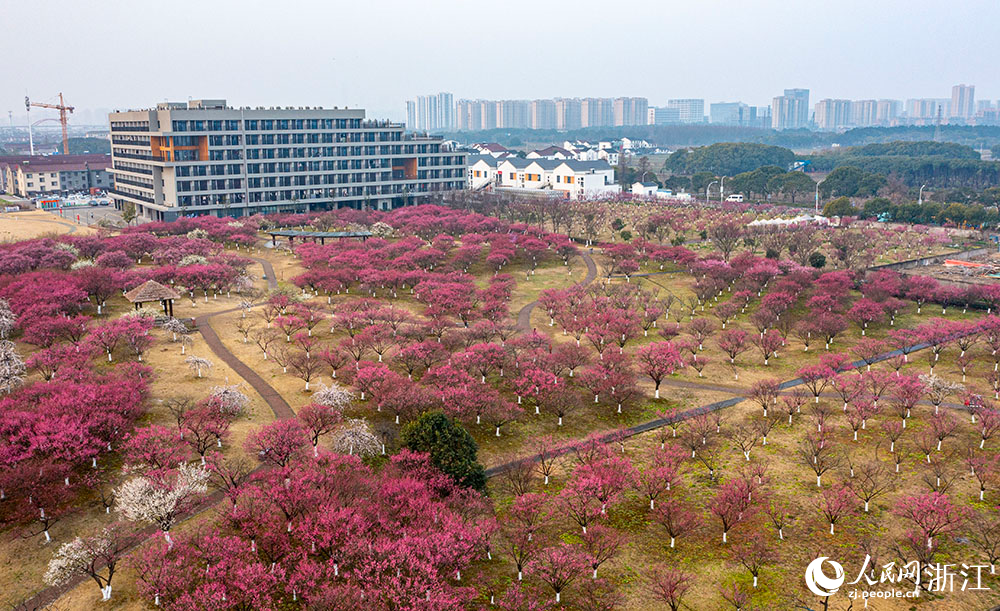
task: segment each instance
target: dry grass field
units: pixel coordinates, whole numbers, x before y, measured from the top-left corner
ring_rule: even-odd
[[[53,235],[61,235],[69,233],[82,234],[96,233],[95,230],[85,225],[81,225],[52,213],[41,210],[32,210],[19,212],[9,212],[0,214],[0,242],[11,242]]]
[[[926,489],[924,457],[911,446],[891,492],[872,504],[872,517],[856,515],[838,524],[838,535],[830,537],[816,505],[815,475],[801,462],[797,447],[814,425],[811,400],[790,426],[781,423],[751,455],[753,462],[767,462],[765,492],[793,504],[795,515],[783,541],[774,540],[781,559],[763,569],[754,603],[758,609],[788,609],[802,590],[802,570],[819,553],[842,559],[846,567],[856,561],[859,540],[876,535],[887,543],[900,537],[904,524],[889,514],[893,501],[901,495]],[[619,414],[605,405],[579,410],[558,427],[552,415],[527,413],[496,437],[490,426],[468,426],[480,447],[480,461],[489,468],[525,454],[532,440],[547,434],[560,441],[579,439],[594,431],[611,431],[653,419],[660,411],[683,410],[746,394],[753,383],[766,378],[791,379],[799,367],[816,362],[824,350],[821,342],[807,350],[793,337],[765,367],[754,347],[739,357],[740,373],[738,381],[712,337],[698,356],[710,360],[702,378],[689,367],[675,374],[661,385],[661,399],[652,399],[652,383],[644,377],[640,383],[644,396]],[[662,609],[648,594],[643,577],[650,565],[668,561],[697,574],[686,602],[690,609],[724,609],[719,593],[729,583],[747,584],[746,572],[739,566],[737,546],[719,547],[719,526],[705,508],[718,487],[697,460],[684,462],[682,477],[686,498],[699,508],[703,523],[670,550],[661,527],[649,519],[643,499],[633,492],[609,511],[608,523],[629,536],[630,542],[602,570],[626,595],[621,609],[640,611]],[[215,366],[200,379],[189,370],[177,344],[159,330],[157,340],[145,358],[155,372],[150,409],[143,423],[170,423],[161,400],[182,395],[202,398],[214,385],[240,383],[238,376],[210,351],[196,331],[186,353],[210,358]],[[253,343],[245,343],[235,324],[241,317],[237,297],[183,299],[175,304],[175,314],[182,319],[220,312],[210,323],[226,347],[282,395],[294,411],[311,401],[300,380],[263,355]],[[0,541],[0,582],[13,585],[0,593],[0,603],[10,605],[41,586],[39,577],[51,553],[51,546],[40,546],[37,538]],[[546,289],[565,288],[583,280],[587,270],[581,257],[574,257],[568,266],[553,262],[542,265],[532,275],[522,268],[509,271],[517,284],[510,306],[511,317]],[[871,456],[889,462],[879,425],[885,414],[869,422],[857,443],[852,441],[840,409],[830,409],[838,441],[855,458]],[[963,467],[957,451],[978,434],[961,411],[959,433],[945,445],[955,463],[951,494],[960,499],[975,498],[979,486]],[[922,599],[915,608],[910,601],[872,601],[867,608],[891,611],[906,609],[982,609],[998,599],[990,595]],[[223,454],[238,455],[248,430],[273,419],[270,409],[248,384],[242,390],[252,398],[252,409],[234,424]],[[691,295],[692,278],[683,272],[630,279],[645,289],[683,299]],[[252,254],[270,261],[281,288],[296,291],[289,280],[304,270],[294,256],[283,250],[262,248]],[[57,541],[107,520],[97,502],[52,528]],[[102,609],[142,609],[127,561],[116,579],[115,598]],[[652,431],[628,439],[624,452],[637,467],[643,468],[667,431]],[[56,603],[59,609],[90,609],[97,605],[97,591],[89,580],[67,593]],[[726,479],[746,467],[745,459],[724,434],[719,436],[719,470]],[[748,401],[724,410],[723,429],[760,418],[760,407]],[[536,306],[529,327],[550,335],[555,343],[573,341]],[[508,579],[514,569],[507,558],[496,554],[494,563],[480,565],[483,581]],[[381,431],[396,428],[389,414],[377,412],[361,401],[348,414],[367,417]],[[739,542],[741,529],[755,536],[774,536],[765,516],[758,515],[730,535]],[[897,318],[896,327],[912,327],[942,313],[929,305],[920,316],[912,310]],[[579,542],[575,525],[557,515],[551,527],[554,535],[567,542]],[[554,495],[560,490],[573,463],[567,458],[547,488],[536,482],[536,491]],[[846,352],[861,338],[853,325],[836,340],[831,350]],[[500,513],[511,500],[498,478],[491,483],[491,494]],[[176,530],[182,533],[214,519],[213,509],[180,523]],[[947,354],[934,372],[951,380],[962,376]],[[424,306],[402,293],[393,304],[419,314]],[[924,354],[916,353],[903,371],[924,372],[928,366]],[[627,353],[661,338],[653,331],[628,343]],[[321,344],[339,341],[325,322],[315,329]],[[979,316],[950,307],[944,318],[963,321]],[[847,480],[847,472],[840,469],[824,477],[824,483]],[[833,598],[828,609],[854,609],[845,598]],[[969,376],[969,388],[987,392],[981,376]],[[869,331],[868,337],[884,338],[891,329],[884,324]],[[119,298],[111,304],[111,316],[120,315],[128,305]],[[485,285],[492,272],[473,267],[479,285]],[[40,227],[52,221],[33,212],[27,219]],[[683,331],[691,318],[671,312],[669,321],[679,320]],[[754,333],[745,316],[730,324]],[[839,407],[838,397],[824,394],[822,404]],[[711,252],[709,243],[689,245],[698,253]],[[259,289],[266,287],[257,265],[252,266]],[[607,275],[598,251],[598,283]],[[330,383],[328,371],[310,384]],[[333,305],[357,295],[334,295]],[[711,317],[712,303],[695,315]],[[886,254],[884,261],[905,257],[905,253]],[[326,308],[327,296],[310,298]],[[645,265],[641,272],[659,272],[657,266]],[[0,231],[9,217],[0,215]],[[929,407],[922,406],[920,415],[926,417]]]

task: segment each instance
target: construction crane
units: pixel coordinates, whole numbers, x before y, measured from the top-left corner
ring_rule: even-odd
[[[63,150],[64,154],[69,154],[68,137],[68,113],[74,112],[74,107],[64,105],[63,94],[59,92],[59,104],[54,104],[39,102],[31,102],[26,95],[25,102],[26,109],[30,114],[30,108],[32,107],[56,109],[60,111],[60,116],[59,120],[61,124],[62,130]]]

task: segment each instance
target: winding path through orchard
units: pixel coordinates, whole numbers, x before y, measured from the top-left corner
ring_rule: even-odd
[[[677,422],[687,420],[704,414],[734,406],[744,401],[747,397],[739,395],[731,398],[718,401],[672,414],[666,417],[650,420],[625,429],[608,432],[598,438],[605,443],[609,443],[623,436],[627,438],[664,427]],[[538,462],[541,456],[535,455],[524,457],[486,469],[486,477],[490,478],[528,462]],[[911,354],[929,347],[928,343],[919,343],[905,349],[899,349],[883,353],[873,360],[872,364],[883,361],[898,355]],[[685,381],[684,386],[689,388],[693,386],[715,391],[731,393],[735,392],[735,388],[716,385],[700,385]],[[786,390],[805,384],[801,378],[795,378],[781,383],[778,389]],[[571,452],[574,444],[568,443],[552,450],[557,457]],[[865,361],[859,360],[851,363],[841,371],[856,369],[866,365]]]
[[[232,308],[195,318],[195,323],[198,330],[214,353],[225,362],[263,397],[277,418],[294,418],[294,412],[280,394],[247,365],[238,359],[222,342],[210,324],[210,318],[239,310]],[[626,438],[653,430],[703,414],[731,407],[744,401],[743,390],[733,387],[676,380],[664,382],[672,385],[737,394],[736,396],[635,425],[622,431]],[[87,577],[78,577],[59,587],[46,587],[24,602],[24,608],[39,609],[52,604],[61,596],[85,581]],[[179,523],[205,512],[224,499],[222,492],[215,492],[203,498],[192,510],[177,519]],[[486,477],[493,477],[527,462],[536,463],[540,456],[534,455],[521,458],[486,469]],[[538,303],[536,299],[522,307],[518,313],[517,326],[524,331],[530,329],[530,315]],[[277,282],[273,266],[266,259],[251,257],[262,266],[269,290],[277,289]],[[580,253],[587,266],[587,275],[578,285],[587,286],[596,279],[597,267],[592,257],[587,253]],[[154,527],[147,527],[137,532],[134,544],[128,548],[129,553],[158,532]],[[780,389],[785,390],[804,384],[800,377],[781,383]],[[894,350],[881,355],[872,362],[879,362],[897,355],[904,354],[904,350]],[[615,440],[620,431],[607,432],[600,438],[605,444]],[[558,456],[571,452],[572,447],[570,443],[553,450]],[[911,353],[930,347],[925,342],[906,349],[905,353]],[[849,368],[857,368],[865,365],[864,361],[855,361]]]
[[[284,398],[256,372],[237,357],[225,346],[211,325],[211,319],[216,316],[236,311],[234,308],[196,317],[195,325],[211,350],[224,362],[247,382],[261,396],[271,409],[277,419],[292,418],[296,415]],[[264,273],[269,289],[273,290],[278,286],[272,264],[263,258],[252,258],[263,267]]]
[[[531,328],[530,321],[531,314],[535,307],[539,304],[538,299],[527,304],[520,309],[517,316],[517,327],[525,332]],[[596,278],[597,272],[597,267],[592,257],[587,253],[581,251],[580,255],[583,259],[587,267],[587,272],[585,278],[577,285],[585,287],[589,285]]]

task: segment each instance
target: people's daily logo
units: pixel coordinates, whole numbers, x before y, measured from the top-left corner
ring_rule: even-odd
[[[841,564],[826,557],[818,557],[811,562],[807,567],[805,573],[805,582],[810,591],[818,596],[824,597],[834,595],[845,581],[845,575],[844,570]],[[827,562],[832,568],[835,574],[832,578],[827,576],[823,569],[824,562]]]

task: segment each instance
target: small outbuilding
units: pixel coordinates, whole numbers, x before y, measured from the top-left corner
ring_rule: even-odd
[[[165,315],[173,317],[173,301],[181,297],[176,291],[153,280],[150,280],[140,285],[125,293],[125,297],[135,305],[136,311],[145,303],[154,302],[159,301],[162,307]]]

